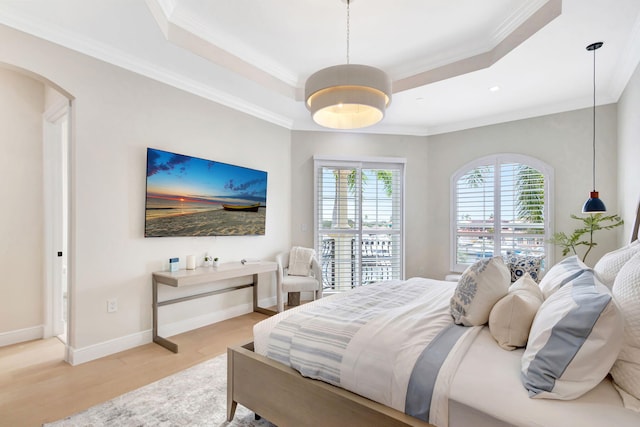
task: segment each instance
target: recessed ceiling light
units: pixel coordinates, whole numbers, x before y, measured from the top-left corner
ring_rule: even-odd
[[[492,92],[498,92],[500,89],[500,87],[496,85],[497,86],[493,86],[489,88],[489,91]]]

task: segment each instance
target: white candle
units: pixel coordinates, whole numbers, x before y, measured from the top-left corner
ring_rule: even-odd
[[[196,267],[196,260],[195,255],[188,255],[186,259],[186,268],[189,270],[194,270]]]

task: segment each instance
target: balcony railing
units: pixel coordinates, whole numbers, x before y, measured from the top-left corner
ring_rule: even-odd
[[[342,255],[336,253],[336,241],[332,238],[322,239],[321,264],[324,288],[328,290],[336,290],[355,287],[361,285],[394,278],[392,258],[392,241],[374,236],[362,240],[360,247],[361,253],[361,271],[357,270],[356,247],[355,240],[350,238],[350,253],[342,251]]]

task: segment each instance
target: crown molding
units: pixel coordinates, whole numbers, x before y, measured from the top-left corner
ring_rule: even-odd
[[[495,57],[494,63],[509,52],[508,51],[499,56],[494,53],[501,43],[517,38],[515,34],[523,28],[532,28],[525,39],[514,45],[510,50],[542,28],[561,13],[562,0],[532,0],[515,11],[500,24],[492,34],[485,39],[475,43],[471,46],[462,46],[454,51],[449,50],[445,56],[426,58],[422,60],[414,58],[413,61],[419,63],[410,69],[399,66],[389,71],[392,75],[394,82],[411,81],[418,76],[427,74],[435,70],[446,70],[460,69],[462,64],[476,62],[484,56]],[[536,16],[542,9],[551,11],[553,18]],[[444,75],[429,83],[462,74],[458,73],[450,76]],[[419,86],[410,86],[401,90],[411,89]],[[471,69],[467,73],[478,69]],[[399,87],[404,86],[398,83]]]
[[[393,93],[415,88],[439,81],[487,68],[495,63],[560,15],[562,11],[562,0],[549,0],[509,33],[509,34],[490,50],[452,62],[447,63],[440,66],[393,82]]]
[[[180,28],[196,37],[216,46],[229,55],[233,56],[259,70],[267,73],[293,88],[298,84],[298,75],[277,62],[272,60],[255,49],[234,37],[219,31],[202,21],[198,15],[185,8],[177,8],[173,14],[167,19],[170,23]],[[173,42],[171,32],[168,40]],[[159,0],[147,0],[150,2]]]
[[[268,89],[297,101],[297,76],[277,63],[262,55],[235,38],[223,35],[221,32],[217,32],[208,26],[195,14],[185,8],[178,7],[174,0],[146,0],[146,3],[167,41],[194,53],[228,70],[257,83]]]
[[[491,37],[491,43],[489,48],[493,48],[505,39],[527,21],[547,3],[556,2],[561,10],[562,0],[533,0],[527,2],[501,23]]]
[[[173,0],[145,0],[167,40],[262,85],[267,88],[297,101],[301,100],[298,76],[238,40],[214,29],[202,22],[199,16],[188,9],[180,6]],[[471,49],[465,48],[443,57],[426,59],[417,66],[403,71],[401,66],[389,71],[394,76],[394,92],[413,88],[488,67],[501,58],[561,13],[562,0],[531,0],[508,16],[485,41],[474,45]]]
[[[144,0],[153,17],[160,29],[166,39],[168,38],[169,28],[169,18],[173,13],[175,9],[176,5],[174,0]]]
[[[290,118],[278,114],[238,97],[158,65],[131,55],[95,40],[84,37],[48,23],[24,18],[18,14],[13,13],[6,8],[0,15],[0,23],[15,29],[83,54],[177,88],[258,118],[285,128],[291,129],[293,122]]]
[[[592,100],[589,96],[585,98],[568,100],[563,102],[552,104],[547,104],[519,110],[502,113],[484,117],[430,127],[427,135],[435,135],[460,131],[487,126],[504,124],[510,122],[563,113],[585,109],[593,107]],[[597,104],[598,108],[599,107],[611,104],[616,102],[614,98],[608,97]]]

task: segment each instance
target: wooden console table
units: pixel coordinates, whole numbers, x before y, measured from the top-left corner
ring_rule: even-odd
[[[193,270],[181,270],[174,272],[165,271],[152,273],[153,323],[153,341],[175,353],[178,353],[178,345],[171,341],[158,335],[158,307],[236,290],[253,287],[253,311],[270,315],[275,314],[275,311],[258,306],[258,274],[277,271],[277,263],[264,261],[257,263],[224,263],[217,267],[204,267]],[[248,284],[233,286],[220,289],[163,301],[158,301],[158,284],[176,287],[183,287],[208,283],[241,277],[252,276],[252,282]]]

